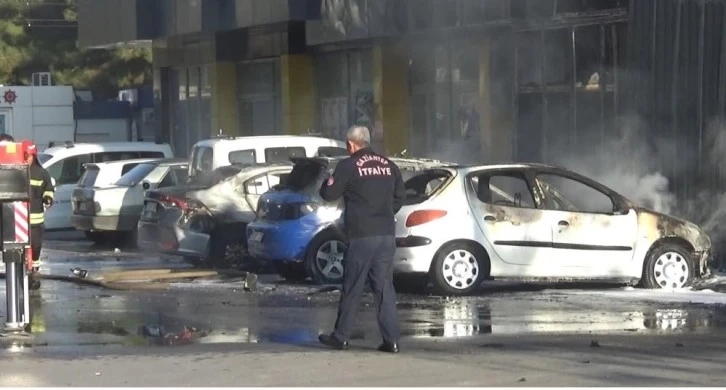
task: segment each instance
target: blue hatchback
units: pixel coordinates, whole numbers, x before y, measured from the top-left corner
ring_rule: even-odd
[[[326,202],[319,196],[319,190],[342,157],[328,158],[295,158],[293,170],[282,185],[272,189],[261,196],[258,202],[256,219],[247,225],[247,241],[249,254],[272,264],[280,275],[289,280],[303,280],[309,277],[319,284],[342,284],[343,274],[343,260],[348,247],[343,228],[343,199],[333,202]],[[415,171],[449,164],[433,160],[419,159],[391,158],[401,169],[404,179],[415,175]]]
[[[281,276],[290,280],[303,280],[310,276],[316,283],[342,283],[343,267],[342,263],[347,247],[342,222],[342,201],[326,202],[319,196],[319,190],[323,183],[341,158],[298,158],[293,160],[295,166],[284,184],[263,194],[258,201],[256,220],[247,225],[247,236],[249,255],[270,262]]]

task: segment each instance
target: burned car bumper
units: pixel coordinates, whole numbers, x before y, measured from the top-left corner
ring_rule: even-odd
[[[137,241],[138,247],[142,250],[182,256],[205,258],[208,256],[210,235],[208,234],[182,229],[179,225],[179,221],[182,216],[181,210],[172,210],[157,221],[140,220],[138,223],[138,236]]]
[[[273,262],[299,262],[303,261],[308,245],[317,233],[319,229],[317,226],[313,227],[307,227],[298,220],[292,220],[288,221],[274,221],[276,222],[255,221],[247,225],[247,242],[249,255],[258,259]]]

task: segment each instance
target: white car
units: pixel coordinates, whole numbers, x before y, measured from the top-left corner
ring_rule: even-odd
[[[212,173],[216,168],[232,165],[249,165],[265,163],[289,163],[291,157],[320,157],[348,156],[345,142],[316,136],[280,135],[274,136],[218,137],[197,142],[191,149],[189,175],[190,181],[200,181],[204,182],[205,178],[211,180]]]
[[[136,230],[137,224],[143,208],[145,191],[151,189],[159,189],[182,185],[187,182],[188,166],[187,160],[173,159],[159,159],[155,160],[130,160],[130,162],[120,162],[101,164],[90,164],[83,178],[72,194],[73,207],[72,224],[77,230],[84,231],[88,237],[97,243],[127,240],[135,244],[136,239],[133,234]],[[125,163],[127,167],[133,164],[133,168],[111,184],[88,186],[83,182],[86,177],[99,175],[95,172],[106,175],[108,169]],[[110,173],[107,177],[115,177]]]
[[[398,285],[408,288],[421,287],[430,281],[440,292],[450,295],[465,295],[473,292],[488,278],[509,278],[529,280],[595,280],[634,284],[639,283],[646,288],[682,288],[695,279],[709,274],[711,240],[705,232],[692,223],[637,206],[621,195],[601,184],[563,168],[537,164],[513,164],[471,167],[450,167],[428,170],[407,181],[407,204],[397,213],[397,247],[394,260],[394,269]]]
[[[55,189],[54,205],[46,211],[44,224],[46,231],[63,230],[73,229],[70,219],[72,213],[71,198],[73,190],[84,172],[84,164],[142,158],[168,158],[174,156],[169,144],[146,142],[77,143],[68,142],[60,146],[51,146],[37,155],[42,166],[47,170],[54,181]],[[113,180],[114,181],[120,176],[116,176]]]

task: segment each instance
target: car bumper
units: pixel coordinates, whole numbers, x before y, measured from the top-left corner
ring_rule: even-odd
[[[254,221],[247,226],[247,241],[249,254],[255,258],[273,262],[300,262],[304,260],[305,254],[308,246],[319,230],[319,226],[309,226],[298,221],[290,221],[268,222]],[[261,235],[260,239],[256,239]]]
[[[119,215],[97,216],[90,216],[74,214],[71,217],[71,223],[75,229],[82,231],[131,231],[136,227],[139,217],[136,215]]]
[[[426,237],[416,236],[410,236],[408,237],[397,237],[396,242],[397,246],[394,255],[393,272],[398,274],[413,273],[428,273],[430,269],[431,263],[438,247],[432,240]]]
[[[209,245],[210,235],[206,233],[196,232],[180,228],[178,222],[180,216],[176,216],[158,221],[148,221],[140,220],[138,223],[138,236],[137,241],[138,247],[142,250],[182,256],[205,258],[209,257]]]

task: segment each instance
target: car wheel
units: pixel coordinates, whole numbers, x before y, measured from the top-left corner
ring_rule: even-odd
[[[396,292],[405,293],[419,293],[424,292],[429,282],[429,278],[427,274],[422,275],[416,274],[394,274],[393,279],[394,287]]]
[[[311,243],[308,248],[306,259],[306,267],[309,275],[316,284],[341,284],[343,280],[343,260],[348,248],[345,238],[342,234],[332,231],[324,231],[316,236]]]
[[[275,272],[283,278],[289,281],[294,282],[301,282],[307,279],[307,273],[305,268],[303,264],[299,263],[276,263],[275,266]]]
[[[484,251],[472,244],[465,242],[459,243],[451,243],[441,248],[434,259],[433,266],[434,284],[439,293],[446,295],[467,295],[472,293],[478,289],[489,272],[489,261]]]
[[[671,244],[667,244],[658,247],[651,252],[645,262],[641,283],[643,287],[652,289],[663,288],[680,288],[685,287],[694,279],[694,271],[693,262],[690,255],[687,250],[680,246]]]
[[[212,235],[210,242],[210,263],[216,268],[239,268],[245,266],[249,257],[247,249],[246,238],[236,229],[230,227],[219,231]]]

